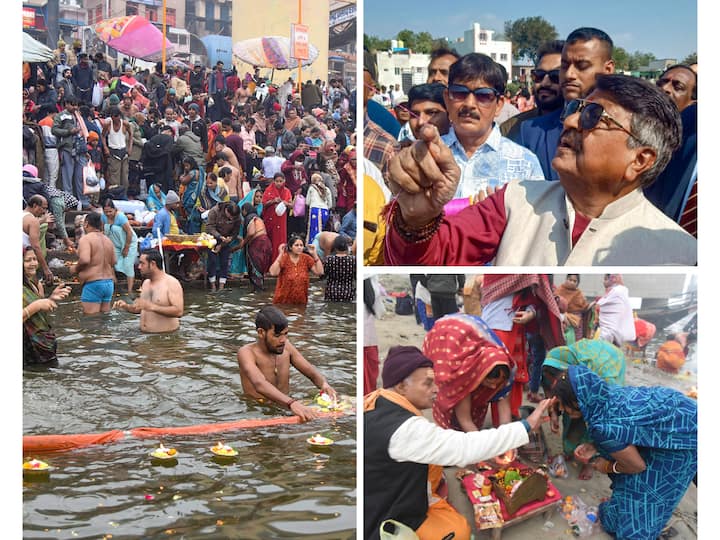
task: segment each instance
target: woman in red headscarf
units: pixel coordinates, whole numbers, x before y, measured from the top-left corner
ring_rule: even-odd
[[[436,423],[443,428],[450,428],[467,432],[480,430],[483,426],[489,403],[497,403],[500,417],[492,419],[495,426],[511,421],[509,400],[505,398],[512,387],[515,364],[507,349],[480,317],[457,313],[440,318],[426,336],[423,345],[423,354],[433,361],[438,394],[433,406],[433,416]]]
[[[539,274],[485,274],[482,291],[483,319],[505,344],[516,366],[517,370],[510,398],[511,412],[514,417],[519,417],[519,408],[522,402],[524,385],[530,381],[527,350],[528,346],[527,334],[539,335],[546,350],[565,344],[561,326],[561,314],[548,280],[547,276]],[[493,419],[497,414],[493,411]]]
[[[279,247],[287,242],[287,213],[292,197],[291,193],[285,186],[285,178],[282,173],[276,173],[273,181],[264,191],[262,200],[263,208],[261,217],[266,226],[267,232],[272,244],[272,256],[275,257],[279,255]]]

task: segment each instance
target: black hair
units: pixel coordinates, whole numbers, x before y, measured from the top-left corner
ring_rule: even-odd
[[[41,195],[37,194],[35,194],[30,197],[27,202],[28,206],[42,206],[43,202],[46,201],[45,197]]]
[[[121,112],[118,106],[113,106],[109,108],[109,114],[111,117],[114,116],[121,116]]]
[[[185,156],[182,160],[182,164],[186,163],[190,164],[192,169],[198,169],[199,167],[194,157],[190,156]]]
[[[215,156],[215,160],[221,159],[227,162],[228,160],[229,162],[229,157],[227,153],[225,151],[221,151]]]
[[[278,172],[274,174],[273,179],[280,177],[285,181],[285,175],[283,173],[279,172]]]
[[[226,142],[226,138],[222,135],[219,134],[215,137],[214,142],[215,143],[220,143],[225,144]]]
[[[568,36],[565,44],[570,45],[578,41],[582,41],[584,42],[596,39],[600,41],[605,45],[606,53],[606,60],[610,60],[612,57],[614,44],[609,35],[603,31],[592,27],[582,27],[572,31]]]
[[[421,84],[411,87],[408,92],[408,108],[412,107],[413,103],[416,101],[431,101],[441,105],[444,110],[446,107],[443,97],[443,93],[446,87],[441,83],[430,83],[428,84]]]
[[[541,44],[537,51],[537,64],[539,64],[542,59],[545,55],[552,54],[562,54],[562,50],[566,42],[563,40],[553,40]]]
[[[158,268],[163,268],[163,258],[159,250],[155,249],[151,249],[146,251],[144,251],[140,254],[146,256],[148,263],[154,262]]]
[[[232,124],[232,119],[227,117],[225,117],[221,119],[221,125],[227,126],[231,126]]]
[[[256,316],[255,323],[256,329],[263,329],[267,331],[271,328],[274,328],[276,334],[283,331],[288,327],[288,320],[284,313],[281,310],[274,306],[265,306],[259,310]]]
[[[541,370],[542,374],[541,379],[541,383],[546,397],[551,397],[554,392],[554,383],[565,371],[555,367],[547,365],[543,365]]]
[[[628,136],[628,148],[648,146],[654,149],[657,155],[656,160],[652,167],[641,174],[639,178],[641,187],[648,187],[665,168],[681,142],[682,124],[677,107],[670,97],[655,85],[645,80],[629,76],[616,74],[597,75],[596,90],[605,92],[611,95],[611,100],[632,113],[630,129],[638,138]]]
[[[288,240],[288,249],[294,245],[294,244],[297,240],[301,240],[304,246],[306,245],[305,239],[302,235],[294,233],[295,234],[291,234]]]
[[[236,217],[240,214],[240,208],[236,203],[232,202],[227,202],[225,208],[227,210],[229,210],[231,216]]]
[[[246,215],[249,215],[257,212],[255,206],[254,207],[252,203],[244,203],[241,208],[241,212]]]
[[[238,133],[241,131],[242,125],[239,121],[234,121],[233,123],[232,121],[231,127],[233,132]]]
[[[430,60],[431,62],[436,59],[440,57],[449,55],[455,57],[457,61],[462,57],[455,49],[451,49],[443,47],[441,47],[431,51],[430,56]]]
[[[341,234],[335,238],[332,245],[332,252],[348,252],[348,237]]]
[[[658,80],[663,78],[663,76],[673,69],[680,68],[685,69],[693,75],[694,79],[694,85],[692,91],[691,97],[693,100],[697,100],[697,74],[689,65],[683,64],[676,64],[667,68],[658,78]]]
[[[232,173],[232,170],[228,167],[223,167],[218,171],[218,175],[222,178],[226,178],[224,177]]]
[[[558,377],[552,391],[555,397],[557,397],[561,405],[580,411],[580,409],[575,392],[573,388],[567,372],[565,372]]]
[[[108,195],[104,197],[101,199],[100,204],[102,208],[107,208],[107,207],[115,209],[116,207],[113,200],[112,196]]]
[[[101,230],[103,229],[101,213],[95,212],[89,212],[86,216],[86,223],[96,229]]]
[[[506,379],[508,379],[510,375],[510,368],[505,365],[496,365],[486,376],[487,379],[496,379],[502,376]]]
[[[462,57],[450,67],[448,79],[448,85],[452,84],[456,81],[468,81],[477,79],[481,79],[487,84],[493,88],[501,95],[505,93],[505,87],[506,77],[503,76],[504,70],[499,64],[486,55],[478,53],[470,53]]]
[[[566,280],[571,276],[576,276],[578,284],[580,283],[580,275],[578,274],[567,274],[566,276]]]

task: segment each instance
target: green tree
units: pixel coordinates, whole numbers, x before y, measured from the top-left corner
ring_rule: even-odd
[[[514,21],[510,20],[505,22],[504,34],[512,43],[512,53],[514,58],[526,57],[532,59],[533,62],[537,62],[537,51],[540,45],[547,41],[558,39],[558,34],[554,26],[540,16],[535,17],[523,18]]]
[[[432,45],[432,50],[433,50],[441,48],[452,49],[451,45],[450,44],[446,38],[438,38],[433,40]]]
[[[431,34],[425,31],[424,31],[417,34],[416,39],[416,47],[414,51],[427,54],[430,53],[433,48],[433,38]]]
[[[624,71],[629,70],[630,56],[626,50],[621,47],[613,47],[613,52],[612,57],[614,61],[616,71]]]
[[[391,42],[387,39],[381,39],[376,36],[369,36],[366,34],[364,34],[363,38],[364,45],[369,51],[373,52],[380,51],[384,51],[390,49]]]
[[[417,46],[417,37],[416,33],[408,29],[404,29],[396,34],[396,39],[403,42],[404,47],[414,50],[416,50]]]
[[[681,63],[686,65],[690,65],[696,63],[697,63],[697,52],[693,52],[693,53],[684,58]]]
[[[629,62],[629,70],[636,71],[643,67],[647,67],[651,61],[657,59],[653,53],[647,53],[639,51],[636,51],[630,55]]]

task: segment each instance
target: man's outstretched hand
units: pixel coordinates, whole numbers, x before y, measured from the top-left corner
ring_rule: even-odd
[[[460,170],[449,148],[442,141],[436,127],[428,124],[421,128],[418,140],[411,146],[403,149],[389,162],[388,186],[397,199],[405,223],[414,228],[419,228],[428,223],[442,213],[443,207],[454,197],[460,178]]]

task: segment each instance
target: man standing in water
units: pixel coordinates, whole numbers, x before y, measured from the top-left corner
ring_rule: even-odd
[[[301,423],[318,417],[317,411],[304,405],[297,399],[290,397],[289,382],[291,365],[313,382],[321,391],[330,395],[333,400],[337,399],[337,394],[320,372],[302,356],[298,350],[287,340],[288,330],[288,321],[285,315],[275,306],[266,306],[257,313],[256,318],[257,339],[255,343],[240,347],[237,355],[242,385],[244,393],[258,399],[267,399],[286,407],[300,418]]]
[[[115,248],[109,238],[104,235],[101,215],[96,212],[91,212],[85,216],[84,227],[85,233],[78,242],[78,260],[74,267],[82,287],[81,301],[84,314],[93,314],[109,311],[114,288],[115,277],[114,266],[116,262]]]
[[[140,297],[135,300],[133,304],[129,304],[122,300],[116,301],[113,307],[141,315],[140,322],[141,331],[151,333],[158,333],[171,332],[178,329],[184,309],[184,300],[182,287],[178,280],[165,272],[162,268],[162,256],[158,250],[149,250],[142,253],[139,258],[139,269],[142,276],[147,278],[142,284]]]

